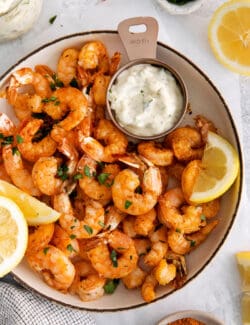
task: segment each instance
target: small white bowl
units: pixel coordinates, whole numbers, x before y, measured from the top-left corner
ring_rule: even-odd
[[[205,312],[197,310],[184,310],[186,311],[182,311],[176,312],[167,316],[158,322],[157,325],[166,325],[170,322],[175,322],[173,321],[179,320],[185,318],[192,318],[206,324],[213,325],[223,325],[223,322],[214,317],[212,314]]]
[[[176,5],[171,3],[166,0],[155,0],[162,8],[166,10],[171,14],[178,15],[178,14],[181,15],[189,14],[200,8],[201,6],[205,1],[206,0],[195,0],[183,5]]]

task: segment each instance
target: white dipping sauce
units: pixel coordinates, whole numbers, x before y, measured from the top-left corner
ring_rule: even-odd
[[[174,77],[170,72],[163,68],[149,64],[138,64],[130,67],[120,73],[109,91],[108,98],[111,103],[111,109],[114,110],[117,122],[128,131],[136,135],[140,135],[151,136],[159,134],[173,127],[179,119],[182,113],[183,107],[183,97],[180,89]]]

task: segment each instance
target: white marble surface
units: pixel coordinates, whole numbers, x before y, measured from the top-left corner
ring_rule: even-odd
[[[172,16],[165,12],[152,0],[45,0],[40,18],[32,30],[22,37],[14,41],[0,44],[0,76],[19,59],[41,45],[66,34],[99,29],[116,29],[118,23],[123,19],[134,16],[153,16],[159,20],[160,31],[158,39],[177,49],[190,58],[206,73],[219,89],[230,108],[237,125],[245,155],[245,183],[249,182],[250,178],[247,166],[250,166],[250,144],[247,140],[250,134],[249,128],[250,116],[250,80],[246,77],[241,77],[227,70],[216,61],[210,50],[207,40],[207,28],[209,20],[213,11],[224,0],[207,0],[200,10],[187,16]],[[250,249],[249,242],[250,234],[247,190],[245,189],[241,208],[228,238],[215,258],[197,278],[182,289],[168,297],[145,307],[124,312],[108,313],[92,313],[96,320],[97,324],[138,324],[149,325],[154,324],[167,314],[175,311],[187,309],[199,309],[211,312],[222,320],[227,325],[241,325],[239,304],[240,290],[238,275],[233,254],[239,250]],[[57,14],[57,18],[53,25],[48,24],[49,18]]]

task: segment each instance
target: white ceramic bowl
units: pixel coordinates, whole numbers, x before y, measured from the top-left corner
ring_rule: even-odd
[[[192,318],[199,321],[204,323],[208,325],[223,325],[223,324],[219,319],[215,318],[212,314],[205,312],[197,310],[184,310],[186,311],[182,311],[176,312],[165,317],[159,322],[158,321],[157,325],[166,325],[171,322],[185,318]]]
[[[182,15],[189,14],[199,9],[201,6],[205,1],[206,0],[196,0],[186,3],[188,4],[182,5],[176,5],[171,3],[166,0],[155,0],[161,7],[169,13],[171,14],[178,15]]]
[[[238,135],[237,130],[229,109],[218,90],[204,73],[188,59],[173,49],[159,42],[157,46],[157,58],[171,66],[181,75],[187,87],[192,110],[192,114],[186,114],[182,123],[184,125],[189,123],[193,123],[193,117],[198,114],[202,114],[215,123],[218,129],[218,132],[230,141],[239,154],[241,172],[243,165],[241,148]],[[133,308],[145,305],[147,304],[141,299],[140,290],[126,290],[121,283],[113,295],[106,295],[99,300],[88,302],[83,302],[76,296],[68,294],[63,294],[46,285],[38,275],[30,269],[24,259],[13,271],[13,276],[27,288],[49,299],[59,303],[77,308],[95,311],[115,311]],[[122,55],[122,60],[121,65],[125,64],[128,60],[126,52],[116,31],[93,31],[66,36],[56,40],[42,46],[23,58],[7,71],[0,79],[0,89],[6,83],[10,75],[13,71],[22,67],[33,67],[37,64],[45,64],[56,70],[56,64],[61,53],[65,48],[72,47],[80,48],[84,42],[97,39],[102,40],[107,47],[110,54],[112,54],[116,51],[120,51]],[[222,199],[220,213],[220,220],[219,224],[205,242],[198,247],[187,256],[187,260],[188,274],[186,284],[196,278],[213,259],[228,235],[236,216],[241,198],[242,188],[242,172],[241,175],[235,183]],[[174,294],[174,290],[168,286],[157,289],[157,294],[156,301],[171,294]],[[6,112],[12,117],[14,116],[12,109],[3,99],[0,99],[1,111]]]

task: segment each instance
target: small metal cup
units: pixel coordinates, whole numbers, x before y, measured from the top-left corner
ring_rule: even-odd
[[[107,91],[106,102],[108,115],[118,129],[129,136],[136,139],[151,140],[163,137],[177,127],[181,122],[187,109],[188,103],[188,96],[186,87],[184,82],[180,75],[171,67],[165,63],[156,59],[156,53],[158,29],[158,23],[153,17],[137,17],[124,20],[118,26],[118,32],[127,52],[130,61],[122,67],[115,73],[110,81]],[[125,70],[137,64],[150,64],[165,69],[171,73],[180,89],[183,99],[182,113],[174,126],[156,135],[138,135],[129,131],[119,123],[117,119],[108,95],[112,86],[116,81],[117,77]],[[146,25],[146,31],[142,33],[130,33],[129,28],[137,25]],[[144,57],[146,53],[148,57]]]

